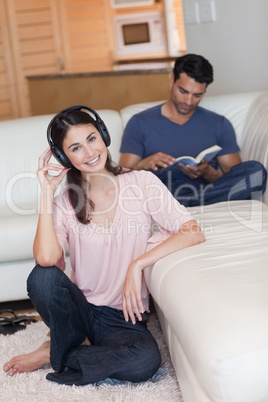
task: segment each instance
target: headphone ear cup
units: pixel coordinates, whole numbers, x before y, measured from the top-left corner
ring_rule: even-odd
[[[97,124],[98,131],[99,131],[106,146],[107,148],[110,145],[111,141],[111,139],[107,128],[105,124],[102,119],[99,118],[96,120]]]
[[[70,168],[72,167],[72,163],[70,161],[66,156],[55,144],[51,145],[51,149],[52,153],[55,158],[62,166],[66,168]]]

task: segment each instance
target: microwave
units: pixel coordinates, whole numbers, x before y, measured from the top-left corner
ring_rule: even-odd
[[[117,56],[135,55],[141,53],[146,53],[162,51],[166,50],[166,43],[164,25],[162,15],[160,12],[149,12],[145,13],[142,13],[114,16],[114,25],[116,49]]]

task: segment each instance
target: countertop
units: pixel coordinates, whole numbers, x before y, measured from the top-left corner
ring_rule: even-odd
[[[50,79],[86,77],[92,77],[124,75],[153,74],[171,73],[172,72],[174,61],[166,61],[160,62],[156,62],[141,62],[118,64],[114,65],[112,69],[107,70],[97,71],[78,73],[65,73],[63,70],[61,73],[53,74],[36,75],[32,76],[25,77],[30,80]]]

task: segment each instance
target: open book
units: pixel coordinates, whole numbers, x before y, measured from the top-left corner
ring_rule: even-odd
[[[196,158],[189,156],[185,156],[179,157],[174,161],[173,165],[171,165],[164,169],[168,169],[170,167],[179,163],[184,163],[182,164],[196,166],[205,158],[208,162],[212,160],[218,153],[222,148],[218,145],[214,145],[214,146],[208,148],[199,153]]]

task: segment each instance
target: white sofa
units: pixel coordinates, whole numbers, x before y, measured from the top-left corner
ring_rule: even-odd
[[[207,241],[199,245],[173,254],[161,260],[145,272],[146,280],[155,302],[158,314],[167,342],[185,402],[268,402],[268,206],[268,190],[263,203],[256,201],[236,201],[220,203],[204,207],[188,208],[204,230]],[[38,202],[38,185],[36,175],[38,157],[46,147],[46,128],[51,116],[40,116],[0,123],[1,148],[0,215],[0,273],[0,302],[27,298],[25,287],[26,278],[33,266],[32,245],[37,218]],[[268,167],[268,93],[256,92],[208,97],[204,97],[202,105],[224,115],[233,123],[241,150],[242,160],[256,159]],[[112,138],[110,150],[114,160],[118,161],[120,144],[123,127],[131,115],[158,102],[128,106],[119,113],[108,110],[98,111],[108,127]]]

